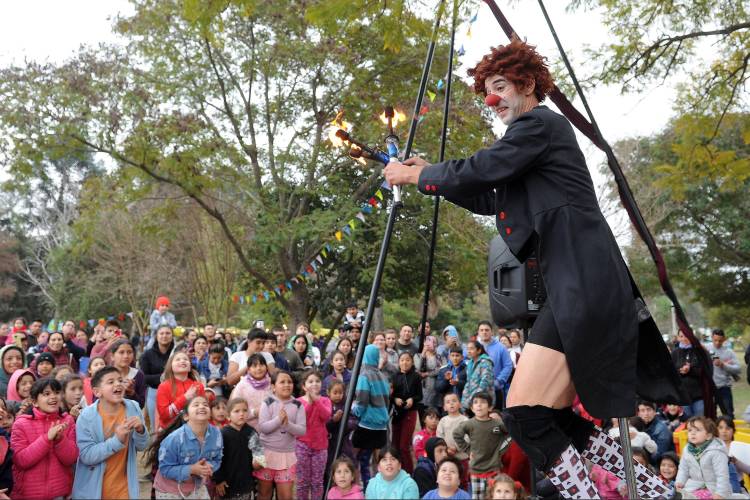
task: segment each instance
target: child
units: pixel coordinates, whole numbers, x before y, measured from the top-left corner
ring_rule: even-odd
[[[452,346],[449,352],[449,363],[439,371],[436,381],[435,389],[438,394],[444,396],[450,393],[457,395],[460,401],[467,378],[466,371],[466,365],[464,360],[463,351],[460,346]]]
[[[0,427],[8,437],[10,434],[14,420],[15,420],[16,412],[14,408],[10,405],[2,398],[0,398]]]
[[[370,480],[366,489],[365,498],[369,500],[384,499],[414,499],[419,498],[419,493],[417,485],[413,479],[401,467],[401,458],[398,448],[389,446],[375,452],[374,459],[377,464],[378,474],[371,480]]]
[[[364,494],[359,484],[357,471],[351,459],[347,457],[341,457],[332,462],[333,480],[334,486],[332,486],[327,495],[328,500],[364,500]]]
[[[4,400],[0,397],[0,492],[5,493],[5,498],[12,493],[13,483],[13,464],[12,459],[13,451],[10,446],[11,442],[10,435],[10,428],[12,425],[14,417],[12,413],[6,410]]]
[[[468,487],[468,471],[469,465],[468,458],[468,454],[459,450],[456,442],[453,436],[453,432],[459,424],[469,419],[460,413],[461,407],[459,394],[454,393],[447,393],[444,398],[443,407],[446,414],[440,421],[437,428],[436,435],[446,440],[448,456],[454,456],[461,462],[463,475],[461,484],[464,488]]]
[[[661,457],[658,464],[659,470],[659,477],[667,484],[671,487],[674,487],[676,477],[679,466],[679,459],[675,453],[671,452],[666,452]]]
[[[671,432],[684,429],[684,425],[688,418],[685,414],[682,406],[673,404],[667,404],[661,409],[660,415]]]
[[[297,498],[317,500],[323,497],[324,487],[323,483],[328,450],[328,443],[326,425],[332,414],[332,402],[326,397],[320,395],[322,383],[320,372],[315,371],[307,371],[302,375],[301,380],[304,395],[298,398],[305,410],[306,420],[306,429],[305,434],[297,439],[296,447],[297,467],[296,475],[297,481]]]
[[[211,414],[211,425],[213,425],[220,429],[224,427],[228,423],[227,416],[227,400],[222,397],[218,397],[210,402]]]
[[[697,498],[728,498],[733,493],[729,482],[728,459],[726,448],[715,436],[717,432],[715,424],[711,419],[701,416],[692,417],[687,421],[688,439],[688,445],[682,456],[675,482],[676,490],[684,491]]]
[[[411,439],[414,433],[417,417],[417,405],[422,401],[422,385],[421,378],[414,368],[413,357],[407,349],[399,354],[399,373],[392,378],[393,390],[391,397],[394,410],[393,420],[393,444],[399,448],[402,458],[404,470],[411,475],[414,466],[411,456]]]
[[[220,468],[223,445],[222,433],[210,423],[210,411],[209,402],[204,394],[197,394],[185,402],[184,411],[179,412],[180,418],[175,418],[163,432],[159,433],[147,452],[148,464],[152,466],[158,462],[158,468],[153,483],[156,499],[163,498],[203,499],[209,497],[205,482],[211,479],[212,473]],[[183,353],[188,361],[187,353]]]
[[[436,437],[432,437],[427,439],[424,446],[426,450],[426,456],[418,458],[413,477],[418,486],[420,497],[424,496],[428,492],[437,488],[437,464],[447,457],[447,446],[444,439]]]
[[[502,421],[498,419],[494,419],[489,416],[493,398],[486,392],[478,392],[472,397],[471,406],[474,417],[459,424],[453,432],[454,439],[459,449],[464,452],[470,452],[470,474],[472,498],[477,500],[484,498],[488,480],[498,473],[500,456],[509,443],[508,433]],[[470,444],[466,441],[465,436],[470,437]]]
[[[244,399],[235,398],[228,401],[227,408],[229,416],[228,423],[221,431],[224,445],[222,460],[219,469],[213,474],[213,480],[216,486],[216,491],[220,497],[240,500],[252,498],[255,487],[255,480],[250,471],[260,469],[265,462],[264,452],[258,434],[247,422],[248,404]]]
[[[25,413],[18,415],[12,427],[11,440],[11,447],[13,451],[13,498],[46,499],[69,496],[73,485],[73,468],[79,454],[76,442],[76,427],[72,417],[61,413],[60,406],[62,386],[59,382],[51,378],[46,378],[35,381],[29,393],[33,404]]]
[[[113,342],[109,351],[112,357],[112,366],[118,369],[125,383],[125,396],[126,398],[137,402],[141,409],[145,405],[146,391],[145,377],[142,371],[132,366],[135,356],[135,350],[133,344],[127,338],[122,338]]]
[[[351,371],[346,368],[346,357],[341,351],[336,351],[332,354],[330,363],[326,369],[327,376],[325,377],[321,394],[327,397],[327,391],[330,384],[335,380],[341,381],[348,386],[351,378]]]
[[[92,348],[90,354],[90,358],[99,357],[99,356],[103,357],[107,365],[111,365],[112,361],[110,349],[113,343],[122,337],[122,334],[118,320],[108,320],[105,324],[104,331],[97,338],[97,343]]]
[[[642,448],[651,455],[657,452],[657,443],[644,431],[646,424],[640,417],[635,416],[630,418],[629,419],[629,433],[632,447]],[[620,436],[618,419],[613,418],[612,421],[613,426],[608,433],[611,438],[618,440]]]
[[[159,428],[164,428],[169,426],[183,409],[188,400],[198,395],[205,396],[205,389],[198,379],[198,375],[192,368],[188,354],[184,352],[177,352],[170,357],[165,367],[164,378],[157,391],[157,416],[159,420]]]
[[[23,413],[31,404],[30,396],[32,387],[36,379],[34,373],[28,368],[23,370],[17,370],[10,379],[8,389],[8,396],[6,402],[15,409],[18,414]]]
[[[273,395],[264,400],[261,406],[258,426],[267,466],[253,473],[259,481],[259,498],[271,498],[272,488],[276,486],[276,496],[278,500],[291,500],[296,474],[295,438],[303,436],[306,431],[306,415],[302,403],[292,397],[294,383],[291,375],[284,371],[276,371],[271,380]]]
[[[95,357],[90,359],[87,371],[88,376],[83,379],[83,388],[86,401],[88,405],[93,404],[95,397],[91,385],[92,378],[95,373],[106,365],[105,361],[103,357]]]
[[[525,500],[527,497],[522,485],[518,481],[514,481],[513,478],[501,472],[492,479],[492,487],[487,490],[486,500],[502,499]]]
[[[271,378],[268,373],[268,369],[265,359],[262,355],[256,353],[247,358],[247,373],[241,379],[230,395],[230,399],[241,398],[247,402],[248,406],[247,423],[257,431],[258,429],[258,419],[262,402],[272,394],[271,385]]]
[[[155,308],[152,312],[149,319],[150,338],[146,348],[151,348],[154,343],[157,330],[162,326],[168,326],[172,329],[176,328],[177,324],[174,315],[169,311],[170,305],[169,297],[161,296],[156,299]]]
[[[387,437],[387,428],[390,419],[388,414],[389,402],[390,384],[387,378],[378,368],[380,353],[378,347],[374,345],[366,345],[364,353],[361,374],[356,382],[355,400],[351,410],[354,415],[360,420],[352,436],[352,446],[360,449],[358,456],[360,460],[360,471],[363,482],[366,486],[370,476],[369,466],[364,458],[368,457],[370,450],[381,448],[386,445]]]
[[[421,430],[414,435],[412,442],[415,457],[418,459],[426,456],[425,445],[428,439],[435,436],[440,418],[438,411],[434,408],[427,408],[424,413],[424,421]]]
[[[601,465],[592,464],[589,473],[589,477],[593,482],[602,500],[621,500],[627,497],[627,485],[613,473],[604,469]]]
[[[464,500],[468,500],[472,497],[468,493],[460,488],[460,479],[463,475],[460,461],[453,457],[447,457],[439,463],[437,470],[437,488],[427,492],[421,497],[425,500],[439,500],[443,499]]]
[[[35,372],[36,378],[42,378],[50,375],[55,367],[55,358],[51,353],[47,352],[43,352],[39,354],[32,364],[32,368]]]
[[[206,381],[206,387],[214,392],[216,396],[223,396],[226,385],[226,378],[228,367],[228,361],[224,358],[225,352],[222,344],[212,344],[208,352],[208,356],[205,356],[202,360],[198,362],[197,367],[198,372]]]
[[[97,397],[95,402],[81,411],[78,421],[77,443],[80,451],[80,457],[76,466],[73,493],[73,498],[136,498],[140,496],[138,479],[137,452],[147,448],[149,437],[140,407],[137,402],[125,398],[127,383],[118,368],[110,366],[99,369],[92,379],[92,387]]]
[[[328,396],[332,404],[332,417],[326,424],[328,435],[328,454],[326,472],[325,477],[327,478],[330,471],[332,462],[337,457],[334,457],[335,446],[341,419],[343,415],[345,400],[345,393],[346,387],[342,381],[335,380],[330,383],[328,390]],[[351,433],[356,427],[357,423],[357,419],[350,413],[344,438],[341,449],[341,454],[353,461],[354,457],[351,440]]]
[[[61,408],[77,421],[83,407],[87,406],[83,397],[83,380],[81,376],[77,374],[70,374],[61,381],[63,396]]]
[[[67,377],[75,373],[71,366],[67,365],[64,365],[54,368],[51,373],[50,376],[61,382]]]

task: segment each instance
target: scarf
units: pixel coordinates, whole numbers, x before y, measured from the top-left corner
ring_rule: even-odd
[[[692,454],[698,461],[701,456],[705,451],[710,444],[712,440],[708,440],[700,445],[695,445],[691,443],[688,443],[688,452]]]
[[[268,373],[265,377],[259,380],[255,379],[250,375],[247,375],[246,378],[252,387],[257,390],[263,390],[269,387],[271,379]]]
[[[693,347],[691,343],[687,342],[689,343],[684,344],[681,342],[677,344],[680,349],[689,349]]]

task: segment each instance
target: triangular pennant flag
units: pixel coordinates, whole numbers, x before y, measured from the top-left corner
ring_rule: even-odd
[[[318,264],[317,266],[317,264],[314,260],[312,263],[311,261],[310,267],[311,267],[313,271],[317,271]]]
[[[319,255],[317,256],[316,257],[316,261],[317,261],[321,264],[323,264],[323,258]]]
[[[127,316],[132,320],[134,314],[133,312],[130,312],[126,313]]]
[[[391,185],[386,181],[383,181],[380,187],[387,190],[387,191],[391,191],[392,189]]]
[[[82,319],[79,323],[79,328],[85,328],[86,324],[87,323],[83,320]]]
[[[88,322],[89,327],[90,327],[94,328],[93,327],[95,324],[95,320],[93,319],[89,319]]]
[[[383,195],[381,190],[377,190],[375,194],[375,195],[378,199],[382,201],[383,199]]]
[[[367,214],[373,213],[372,212],[372,206],[369,204],[362,207],[362,211]],[[374,198],[370,198],[373,200],[374,200]]]
[[[365,222],[365,216],[362,212],[358,212],[356,216],[354,216],[360,220],[360,221]]]
[[[465,54],[465,50],[463,45],[462,44],[457,53],[458,55],[459,56],[463,56]]]
[[[115,319],[115,317],[113,316],[108,316],[107,319],[107,321],[111,321]]]
[[[423,105],[420,109],[419,114],[421,116],[425,115],[429,110],[429,108],[427,105]]]
[[[56,320],[54,319],[52,319],[47,326],[47,331],[50,332],[54,332],[56,328]]]
[[[426,91],[428,97],[431,102],[435,102],[434,101],[436,97],[436,93],[429,90]]]
[[[423,121],[424,121],[425,117],[424,116],[420,116],[417,123],[419,124],[420,123]]]
[[[245,302],[245,297],[243,296],[239,296],[239,302],[240,304],[244,304]]]
[[[335,236],[335,238],[339,241],[343,240],[342,239],[342,232],[340,231],[336,231]]]
[[[376,197],[371,197],[368,201],[368,203],[372,206],[376,206],[378,202],[377,201],[375,198]],[[339,238],[338,238],[339,240],[341,239]]]
[[[476,14],[471,18],[470,23],[472,24],[477,21],[477,19],[478,13],[474,13]]]
[[[331,251],[331,247],[327,242],[324,246],[327,251]]]
[[[307,273],[312,274],[315,270],[315,269],[312,264],[310,265],[308,265],[306,269]]]
[[[291,281],[286,281],[286,285],[289,290],[292,290],[292,285]]]
[[[348,222],[348,226],[352,229],[355,229],[356,227],[355,221],[352,219]]]
[[[444,87],[445,83],[444,83],[443,79],[440,79],[437,83],[437,89],[440,90]]]
[[[245,303],[249,304],[251,300],[249,295],[246,295],[245,298]]]
[[[281,291],[280,287],[276,286],[278,287],[274,287],[274,291],[277,295],[281,295]]]
[[[321,254],[323,257],[327,257],[327,251],[325,248],[321,250]]]
[[[235,304],[239,302],[239,296],[235,295],[233,297],[233,301]]]
[[[342,229],[347,235],[351,235],[351,230],[349,226],[344,226]]]
[[[104,318],[99,318],[98,323],[101,325],[105,325],[106,321],[106,319]]]
[[[123,321],[125,321],[125,316],[126,318],[125,314],[121,313],[118,316],[118,320],[122,322]]]
[[[300,283],[299,282],[299,279],[296,277],[295,277],[291,279],[292,282],[296,284]]]
[[[268,301],[270,296],[270,295],[268,291],[264,291],[263,294],[264,297],[266,301]]]
[[[252,303],[255,304],[257,302],[258,298],[256,295],[252,295],[251,300],[252,298]]]
[[[466,37],[470,39],[472,36],[472,31],[471,26],[467,29]]]

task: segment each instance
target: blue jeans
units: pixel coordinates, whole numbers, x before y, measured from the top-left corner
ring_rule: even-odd
[[[156,434],[156,403],[157,389],[147,387],[146,402],[146,406],[151,426],[152,435]]]
[[[689,418],[695,416],[704,416],[704,401],[701,399],[694,401],[689,405],[682,407],[686,418]]]

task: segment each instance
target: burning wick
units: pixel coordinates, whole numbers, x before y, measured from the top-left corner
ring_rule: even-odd
[[[406,120],[406,115],[402,111],[393,108],[389,106],[383,112],[379,117],[379,118],[383,124],[388,125],[389,111],[392,112],[391,121],[394,128],[400,123]]]
[[[344,146],[347,140],[345,137],[339,136],[338,131],[341,130],[345,132],[351,129],[351,125],[347,122],[343,120],[343,110],[337,114],[335,118],[331,123],[331,127],[328,133],[328,137],[333,146],[337,148],[340,148]]]

